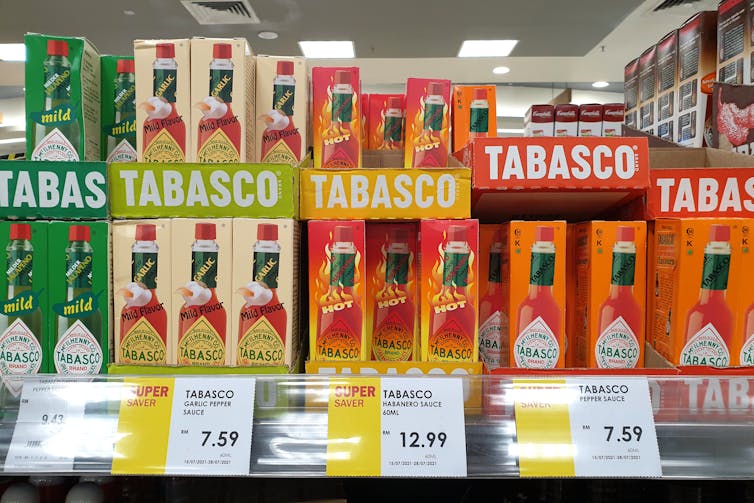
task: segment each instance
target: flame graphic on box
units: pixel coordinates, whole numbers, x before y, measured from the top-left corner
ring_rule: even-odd
[[[332,240],[332,233],[330,233],[329,242],[325,244],[324,249],[325,258],[318,269],[317,275],[315,278],[315,290],[314,294],[319,306],[324,306],[352,300],[358,296],[358,290],[360,286],[360,267],[361,255],[359,251],[356,252],[354,268],[354,279],[353,294],[345,292],[342,286],[333,287],[331,292],[330,283],[330,277],[332,258],[329,244]]]
[[[342,127],[342,122],[332,122],[332,103],[333,99],[332,94],[333,85],[332,84],[333,79],[331,76],[331,84],[327,89],[327,98],[320,111],[319,118],[319,130],[322,131],[321,137],[323,141],[340,137],[346,134],[351,134],[355,139],[359,140],[359,135],[361,119],[359,108],[358,96],[355,92],[352,96],[353,104],[353,112],[347,128]]]
[[[425,297],[431,307],[441,306],[451,302],[468,301],[469,303],[473,302],[472,294],[475,282],[474,267],[475,255],[473,251],[469,251],[467,286],[460,288],[465,288],[467,293],[466,295],[458,291],[457,286],[443,286],[443,274],[445,261],[444,246],[447,233],[443,232],[443,242],[439,243],[437,249],[437,256],[428,279],[428,290]]]
[[[380,259],[376,267],[369,285],[371,297],[378,301],[386,300],[403,297],[410,297],[409,292],[413,291],[415,279],[414,262],[414,252],[409,253],[408,281],[404,291],[396,283],[386,283],[385,278],[387,267],[387,248],[384,242],[381,248]]]
[[[387,100],[384,100],[380,109],[380,120],[371,136],[371,145],[377,145],[377,150],[401,150],[403,147],[403,142],[405,131],[402,131],[400,144],[391,144],[393,143],[385,140],[385,126],[386,120]]]
[[[421,150],[422,147],[436,143],[443,143],[443,138],[447,138],[449,134],[449,124],[447,120],[447,116],[448,104],[443,105],[443,114],[442,129],[439,131],[424,130],[425,102],[426,97],[424,95],[420,100],[420,106],[410,125],[406,124],[410,129],[410,138],[413,138],[414,152]]]

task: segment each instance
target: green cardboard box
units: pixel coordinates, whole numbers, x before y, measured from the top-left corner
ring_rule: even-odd
[[[136,122],[134,60],[132,56],[123,56],[103,55],[100,60],[101,72],[101,122],[100,159],[109,162],[136,162]]]

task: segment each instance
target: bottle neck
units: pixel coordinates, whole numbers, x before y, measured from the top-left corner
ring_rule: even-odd
[[[535,243],[531,256],[530,277],[530,286],[551,288],[554,282],[555,262],[556,258],[554,246],[550,243]]]
[[[706,291],[722,291],[723,293],[727,290],[730,262],[730,251],[719,253],[713,252],[706,250],[704,256],[703,269],[701,281],[701,286],[702,292]]]
[[[146,288],[153,290],[157,287],[158,260],[157,247],[156,243],[152,242],[141,241],[136,243],[132,249],[132,281],[143,284]]]
[[[469,260],[468,246],[466,243],[454,242],[449,242],[445,249],[445,253],[443,271],[443,287],[467,288],[468,284]]]
[[[67,255],[66,272],[66,283],[69,290],[90,290],[92,286],[93,250],[89,243],[84,241],[72,241],[66,251]]]
[[[635,273],[636,257],[635,246],[627,246],[622,249],[617,244],[613,250],[611,275],[611,287],[633,287],[635,279]]]
[[[351,252],[349,243],[337,243],[333,248],[330,277],[330,288],[353,288],[355,280],[356,256],[355,250]]]
[[[29,240],[12,240],[8,247],[7,252],[6,276],[8,287],[16,290],[20,289],[31,288],[32,284],[33,256],[33,249]]]
[[[218,253],[216,243],[214,247],[194,247],[192,254],[192,281],[201,282],[208,288],[212,289],[216,288],[217,284],[218,258]]]
[[[353,92],[349,85],[339,89],[337,84],[333,90],[332,99],[332,113],[331,117],[333,122],[348,123],[352,122]]]
[[[279,263],[279,245],[273,241],[258,241],[254,248],[252,274],[254,282],[264,283],[269,288],[273,290],[278,289]]]
[[[233,79],[233,74],[232,63],[229,67],[225,65],[217,65],[217,67],[210,67],[210,74],[209,95],[217,98],[226,103],[232,103]]]
[[[387,260],[385,278],[385,283],[388,285],[405,285],[408,283],[409,263],[409,252],[391,252],[389,251],[387,255]]]

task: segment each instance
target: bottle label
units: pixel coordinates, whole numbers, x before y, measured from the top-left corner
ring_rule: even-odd
[[[730,363],[730,355],[729,350],[724,340],[712,323],[708,323],[688,340],[681,353],[680,364],[685,366],[696,365],[704,366],[727,367]]]
[[[61,103],[49,109],[38,112],[31,112],[29,115],[32,122],[47,127],[60,127],[72,124],[77,122],[78,117],[76,113],[76,107],[69,103]]]
[[[502,352],[502,341],[503,333],[507,335],[507,325],[504,333],[503,331],[503,322],[504,314],[500,311],[495,311],[482,323],[479,329],[479,342],[480,356],[483,362],[490,368],[498,368],[501,366]]]
[[[103,126],[103,132],[108,136],[119,139],[126,138],[135,140],[136,128],[136,123],[135,118],[132,113],[131,117],[122,120],[116,123]]]
[[[233,143],[228,137],[224,130],[218,127],[207,139],[198,151],[197,158],[198,162],[203,163],[236,163],[240,162],[240,156],[238,151]]]
[[[72,288],[90,288],[92,285],[92,264],[93,258],[91,252],[79,251],[72,251],[67,252],[66,269],[66,286]]]
[[[554,276],[556,256],[554,253],[550,253],[532,252],[531,259],[531,265],[530,284],[540,286],[552,286],[554,283]]]
[[[628,324],[620,315],[602,332],[598,338],[594,349],[596,361],[599,368],[635,368],[638,362],[640,350],[638,340]]]
[[[95,295],[90,292],[84,292],[69,301],[55,304],[52,307],[53,311],[59,316],[67,318],[82,318],[90,316],[99,309],[99,297],[102,292]]]
[[[63,161],[80,161],[79,155],[75,148],[69,140],[59,129],[55,128],[40,141],[35,147],[32,153],[32,160]]]
[[[541,317],[537,317],[519,333],[514,345],[514,352],[515,362],[517,367],[527,368],[548,369],[556,367],[560,356],[560,350],[558,341],[550,327]]]
[[[46,96],[55,99],[70,99],[71,75],[71,69],[66,66],[58,64],[45,64],[45,75],[44,92]]]
[[[208,288],[217,288],[217,268],[218,252],[200,251],[192,251],[192,281],[201,282]]]
[[[132,254],[132,263],[131,267],[132,273],[132,280],[136,283],[143,284],[146,289],[152,290],[157,288],[158,253],[150,252],[136,252]]]
[[[464,287],[468,286],[468,279],[469,257],[469,253],[445,253],[445,263],[443,269],[443,285],[447,286]]]
[[[372,342],[372,349],[377,361],[406,361],[410,360],[413,352],[414,340],[414,335],[410,327],[413,324],[409,324],[404,321],[398,312],[387,307],[383,307],[389,310],[387,316],[374,331]]]
[[[6,259],[7,268],[6,275],[8,286],[32,286],[32,280],[33,258],[33,252],[29,250],[11,250],[6,253],[7,261]]]
[[[114,100],[113,99],[114,110],[123,113],[134,113],[136,109],[135,104],[135,83],[128,83],[124,86],[119,83],[116,78],[116,86]]]
[[[201,316],[194,323],[181,337],[178,346],[178,350],[179,354],[178,363],[182,365],[205,365],[220,366],[225,364],[225,346],[221,336],[205,316]]]
[[[161,162],[165,163],[182,162],[186,161],[184,153],[179,145],[170,133],[166,128],[161,128],[159,132],[154,136],[144,150],[144,158],[145,162]],[[145,128],[149,125],[149,121],[145,121]]]
[[[361,360],[361,337],[341,318],[336,318],[334,322],[324,329],[321,334],[317,337],[317,353],[320,360]]]
[[[16,319],[0,336],[0,371],[1,375],[16,374],[35,374],[39,372],[42,361],[42,348],[35,335],[21,319]]]
[[[444,104],[429,104],[425,103],[424,118],[423,126],[425,130],[438,131],[442,129],[443,122]]]
[[[352,110],[353,104],[352,100],[353,96],[351,93],[332,93],[332,115],[333,121],[339,121],[342,123],[350,123],[352,119]]]
[[[263,163],[273,163],[294,165],[298,164],[299,160],[297,154],[293,152],[284,139],[280,137],[277,131],[268,132],[263,133],[263,142],[271,141],[276,142],[264,156],[261,161]],[[268,139],[267,136],[273,134],[277,135],[277,139]]]
[[[169,103],[176,103],[177,73],[177,69],[153,69],[153,92],[155,97],[162,97]]]
[[[727,290],[728,276],[729,272],[730,258],[730,254],[704,254],[704,260],[701,287],[708,290]]]
[[[491,283],[501,283],[501,254],[498,252],[490,252],[489,257],[489,266],[488,281]]]
[[[108,155],[107,160],[108,163],[120,162],[118,163],[127,162],[135,162],[137,158],[137,153],[130,142],[124,138]]]
[[[83,374],[90,375],[99,373],[102,365],[103,355],[102,350],[97,340],[92,333],[81,321],[77,319],[60,338],[55,346],[54,357],[56,371],[60,374]]]
[[[210,69],[210,96],[218,98],[225,103],[232,103],[233,99],[232,95],[233,85],[233,69]]]
[[[611,284],[619,286],[634,286],[636,255],[635,253],[627,253],[613,252],[612,263],[612,267]]]
[[[333,253],[332,258],[330,281],[330,286],[350,287],[354,286],[355,267],[356,255],[347,253]]]
[[[387,255],[386,284],[390,285],[395,284],[402,285],[406,285],[408,282],[409,258],[409,254],[403,253],[388,253]]]
[[[124,336],[120,344],[120,363],[129,364],[161,365],[166,363],[166,346],[158,332],[150,322],[146,316],[142,316],[127,332]]]
[[[279,253],[273,252],[253,252],[253,263],[252,268],[254,281],[265,284],[269,289],[278,289],[279,261]]]
[[[12,298],[0,303],[0,315],[9,316],[22,316],[30,314],[34,311],[39,308],[39,296],[41,293],[41,289],[39,292],[25,291],[18,294]]]
[[[470,108],[470,133],[481,133],[485,134],[488,132],[489,124],[489,112],[488,108]]]
[[[749,334],[748,339],[744,343],[741,350],[740,355],[740,360],[739,365],[744,366],[754,366],[754,334]]]
[[[428,348],[428,361],[455,362],[464,361],[469,362],[473,360],[473,339],[472,334],[468,334],[458,320],[451,316],[447,320],[434,334],[430,334]]]
[[[242,336],[238,344],[237,363],[239,366],[284,365],[285,349],[283,341],[278,333],[266,317],[260,316],[256,321]]]
[[[291,118],[294,114],[295,85],[275,84],[273,88],[273,109],[279,110],[287,116]]]
[[[385,116],[384,133],[384,140],[396,143],[400,143],[402,140],[402,124],[403,120],[401,117]]]

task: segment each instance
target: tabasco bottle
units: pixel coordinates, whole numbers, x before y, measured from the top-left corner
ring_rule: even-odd
[[[470,104],[469,138],[484,137],[488,137],[489,121],[489,105],[487,95],[487,89],[483,88],[474,88],[473,93],[473,99]]]
[[[489,252],[489,259],[488,286],[479,303],[480,317],[479,338],[480,356],[489,369],[509,367],[508,318],[504,305],[504,299],[501,274],[502,237],[500,231],[496,231]]]
[[[374,308],[372,340],[373,359],[380,361],[408,361],[412,359],[414,348],[416,307],[408,288],[409,270],[412,257],[408,241],[409,237],[408,230],[404,228],[390,230],[388,238],[386,257],[384,283],[376,295]]]
[[[114,111],[114,123],[106,130],[107,136],[107,162],[129,162],[136,161],[137,156],[136,147],[135,119],[136,115],[135,100],[135,78],[134,74],[135,68],[134,59],[119,59],[116,64],[116,76],[114,84],[114,96],[102,99],[111,99]]]
[[[450,225],[447,232],[447,241],[443,251],[442,283],[440,292],[434,296],[430,313],[428,343],[428,361],[448,361],[452,362],[473,360],[476,323],[475,308],[470,301],[469,294],[467,290],[468,284],[470,250],[467,227],[458,225]]]
[[[442,138],[442,133],[445,103],[443,95],[443,84],[439,82],[429,82],[427,89],[427,96],[424,102],[423,129],[422,133],[415,141],[413,163],[413,167],[441,167],[447,165],[448,149]]]
[[[34,249],[31,242],[31,228],[29,224],[10,223],[9,242],[6,248],[6,267],[7,289],[6,301],[2,303],[2,315],[0,315],[0,371],[3,375],[14,374],[34,374],[40,371],[42,360],[42,348],[40,342],[43,329],[43,315],[34,291],[32,274],[34,255]],[[40,282],[44,285],[44,277]]]
[[[641,309],[633,294],[636,260],[635,228],[627,226],[619,226],[616,231],[615,243],[613,248],[611,282],[609,297],[601,304],[599,312],[599,335],[594,348],[596,362],[599,368],[632,368],[636,367],[640,353],[638,336],[643,320]]]
[[[392,96],[387,99],[386,109],[384,111],[384,122],[383,141],[381,149],[396,150],[403,148],[403,119],[402,98],[397,96]]]
[[[277,296],[280,255],[281,248],[278,242],[278,226],[274,224],[259,224],[257,228],[257,240],[253,248],[252,281],[238,291],[247,300],[240,312],[239,337],[237,357],[237,365],[242,366],[265,365],[283,365],[285,361],[285,351],[287,323],[287,313],[285,307]]]
[[[239,162],[241,149],[241,126],[237,116],[233,112],[232,108],[233,90],[233,78],[232,45],[228,43],[214,43],[213,48],[213,58],[209,67],[209,95],[197,105],[202,112],[203,116],[199,123],[197,154],[197,162]]]
[[[556,256],[554,228],[549,226],[537,226],[535,232],[535,241],[532,247],[529,285],[528,294],[519,305],[517,315],[517,327],[518,331],[513,350],[516,367],[535,368],[556,368],[560,356],[561,324],[561,310],[553,295]]]
[[[263,117],[265,124],[265,129],[262,135],[261,162],[275,162],[296,165],[300,161],[301,149],[301,134],[293,122],[294,116],[295,92],[296,81],[294,75],[294,61],[281,60],[276,63],[276,74],[273,81],[273,109]]]
[[[686,343],[682,350],[680,360],[680,365],[704,365],[720,367],[730,366],[730,354],[729,349],[733,332],[734,321],[732,312],[725,301],[731,253],[730,236],[730,226],[712,224],[709,230],[709,239],[704,251],[704,258],[699,299],[687,314],[685,336]]]
[[[120,317],[120,359],[121,363],[144,364],[165,364],[167,345],[167,312],[157,296],[158,248],[156,241],[156,226],[152,224],[136,224],[135,240],[132,246],[131,276],[133,281],[117,292],[126,299]]]
[[[316,351],[320,360],[357,360],[361,359],[362,333],[362,313],[358,298],[354,294],[354,285],[356,268],[357,250],[354,241],[354,228],[347,225],[337,225],[333,231],[333,240],[330,250],[330,267],[329,288],[320,304],[317,316],[317,338]]]
[[[745,330],[743,338],[744,342],[739,357],[739,364],[743,366],[754,366],[754,304],[751,304],[746,311],[744,319],[745,326]]]
[[[359,166],[359,140],[354,135],[352,129],[354,92],[351,80],[351,72],[346,70],[336,70],[332,90],[332,98],[331,123],[329,129],[323,133],[323,145],[322,168],[353,168]]]
[[[78,118],[75,114],[75,108],[71,101],[71,64],[68,58],[69,48],[67,41],[49,39],[47,43],[47,57],[44,62],[44,90],[45,100],[40,122],[33,125],[34,130],[32,160],[69,161],[79,161],[80,157],[76,146],[79,145],[80,133]]]

